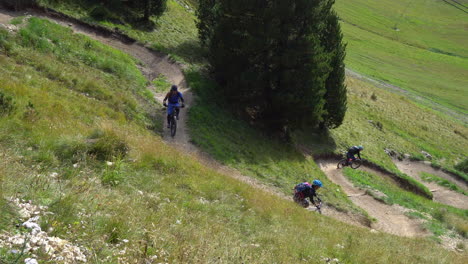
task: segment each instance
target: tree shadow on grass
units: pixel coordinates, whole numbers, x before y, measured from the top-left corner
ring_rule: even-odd
[[[181,58],[185,62],[191,64],[200,64],[208,62],[206,58],[207,53],[206,49],[201,46],[198,40],[188,40],[178,44],[177,46],[173,46],[168,48],[169,52]]]
[[[202,151],[206,152],[223,164],[237,168],[256,178],[263,179],[269,183],[284,188],[299,180],[317,175],[314,171],[314,166],[311,165],[311,159],[301,151],[297,149],[294,142],[287,142],[271,136],[267,133],[249,125],[246,121],[232,114],[223,98],[222,91],[213,81],[196,71],[186,72],[186,78],[191,88],[197,96],[196,104],[190,108],[189,128],[193,143],[197,145]],[[332,137],[326,134],[321,134],[317,141],[328,150],[334,150],[336,145]]]

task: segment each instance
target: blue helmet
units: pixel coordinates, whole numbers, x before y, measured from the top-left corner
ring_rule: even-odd
[[[362,145],[359,145],[358,148],[359,150],[363,150],[364,149]]]
[[[319,180],[314,180],[312,183],[313,186],[316,186],[323,187],[323,185],[321,181]]]
[[[177,85],[172,85],[171,87],[171,91],[177,91],[178,89]]]

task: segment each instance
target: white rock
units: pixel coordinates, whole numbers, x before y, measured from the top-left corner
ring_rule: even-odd
[[[33,258],[26,258],[25,260],[25,264],[38,264],[37,260]]]

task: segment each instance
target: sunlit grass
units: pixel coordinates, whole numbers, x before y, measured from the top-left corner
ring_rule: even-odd
[[[365,229],[347,225],[324,216],[308,213],[294,204],[203,167],[195,158],[183,154],[163,143],[160,137],[147,129],[149,120],[140,100],[139,93],[146,83],[137,81],[143,77],[127,78],[117,72],[107,72],[97,64],[86,64],[74,56],[67,57],[67,61],[61,61],[60,54],[48,48],[42,52],[37,52],[34,47],[16,42],[15,37],[8,35],[8,51],[1,42],[0,69],[0,80],[2,91],[11,96],[16,103],[16,108],[12,113],[0,119],[0,159],[2,195],[5,200],[13,196],[32,200],[34,204],[47,205],[54,214],[43,217],[40,225],[52,235],[66,239],[87,249],[90,263],[144,262],[155,256],[159,262],[287,263],[317,262],[324,258],[337,258],[346,263],[384,263],[398,255],[397,263],[464,263],[467,257],[445,251],[432,240],[401,238],[385,234],[374,234]],[[232,157],[245,161],[240,169],[246,172],[258,171],[258,177],[280,175],[272,182],[285,191],[296,181],[316,177],[324,180],[329,188],[334,188],[311,160],[305,158],[292,148],[277,142],[272,143],[240,121],[229,119],[216,135],[211,136],[215,142],[223,142],[216,138],[233,127],[234,131],[224,135],[235,137],[236,128],[247,132],[242,144],[249,143],[246,147],[231,147],[244,153],[225,154],[220,148],[216,153],[224,159]],[[343,195],[324,188],[326,200],[346,208],[352,207]],[[203,124],[230,116],[221,111],[206,116]],[[93,84],[87,93],[82,82],[73,83],[73,78],[79,80],[86,78]],[[257,160],[257,154],[269,154],[270,159],[263,159],[252,167],[244,165]],[[112,54],[119,52],[103,46],[113,52],[103,52],[104,60],[113,60]],[[69,51],[83,54],[81,47],[72,45]],[[16,232],[15,226],[7,224],[2,231]],[[134,70],[135,62],[130,59],[125,66]],[[122,148],[114,142],[123,142],[127,148]],[[43,27],[49,27],[48,23],[37,23]],[[194,113],[207,110],[193,108]],[[46,35],[39,35],[39,39],[48,39]],[[72,66],[68,61],[76,62],[79,66]],[[199,135],[210,137],[207,131]],[[71,33],[63,31],[64,38]],[[100,158],[98,153],[108,153]]]
[[[466,14],[443,1],[396,1],[388,0],[373,2],[362,0],[338,0],[335,7],[342,21],[344,38],[347,43],[347,67],[376,79],[391,83],[462,112],[467,113],[468,94],[466,76],[468,69],[468,51],[466,47],[467,35],[463,33],[463,29],[468,23]]]
[[[441,186],[446,187],[463,194],[468,195],[468,193],[456,185],[445,179],[429,173],[423,172],[421,172],[420,175],[423,181],[430,182],[434,182]]]

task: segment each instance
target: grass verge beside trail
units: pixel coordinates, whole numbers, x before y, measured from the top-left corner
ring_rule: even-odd
[[[43,230],[86,249],[89,263],[145,262],[155,258],[162,262],[191,262],[302,263],[318,262],[325,258],[336,258],[345,263],[385,263],[396,255],[400,263],[465,263],[468,257],[443,250],[432,240],[402,238],[384,234],[374,234],[365,229],[350,226],[321,215],[307,213],[289,201],[285,201],[203,167],[192,157],[184,155],[163,143],[160,137],[147,129],[152,120],[147,115],[146,105],[152,105],[152,100],[143,96],[146,84],[136,69],[136,62],[115,50],[41,20],[32,19],[23,33],[12,34],[0,29],[0,82],[6,99],[2,102],[2,115],[0,119],[0,170],[3,201],[13,197],[30,200],[37,205],[46,205],[52,213],[42,218],[40,223]],[[84,60],[94,57],[85,50],[87,41],[101,52],[98,60],[125,62],[124,74],[109,72],[100,64]],[[7,223],[1,233],[16,233],[19,229]],[[314,169],[313,162],[306,163],[302,171]],[[40,263],[49,261],[44,254],[37,257]],[[64,38],[52,38],[57,30]],[[23,42],[23,36],[29,36],[30,42]]]
[[[385,197],[376,197],[389,205],[398,204],[411,210],[409,214],[425,220],[425,226],[436,236],[444,234],[448,228],[457,232],[462,236],[468,238],[468,225],[466,225],[468,218],[468,210],[463,210],[440,204],[403,190],[394,184],[391,180],[363,171],[345,168],[344,173],[355,185],[366,189],[370,189],[371,194],[373,189],[383,193]]]
[[[178,62],[187,63],[194,65],[204,61],[202,55],[203,53],[198,42],[198,35],[195,23],[196,19],[194,12],[192,8],[186,8],[185,5],[174,0],[167,0],[167,10],[158,18],[152,17],[148,25],[141,25],[137,26],[126,23],[117,23],[111,19],[105,19],[99,20],[91,16],[92,10],[98,5],[89,5],[85,0],[73,1],[65,1],[39,0],[39,4],[53,9],[81,20],[93,24],[98,24],[111,30],[118,29],[129,36],[150,47],[168,54]],[[124,18],[118,16],[118,14],[112,14],[120,20],[124,20]]]
[[[422,179],[422,180],[428,182],[434,182],[441,186],[446,187],[452,190],[460,193],[466,195],[468,195],[468,192],[467,192],[460,188],[455,184],[454,184],[447,180],[438,176],[429,173],[423,172],[422,171],[420,175]]]

